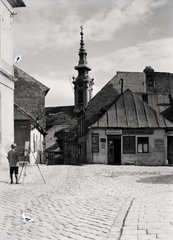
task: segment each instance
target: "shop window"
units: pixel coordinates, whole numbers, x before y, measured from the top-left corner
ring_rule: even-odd
[[[148,153],[149,151],[149,138],[147,137],[138,137],[137,140],[137,145],[138,153]]]
[[[123,154],[135,154],[135,136],[123,136]]]

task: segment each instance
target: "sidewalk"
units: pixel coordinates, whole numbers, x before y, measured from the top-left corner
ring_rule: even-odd
[[[128,199],[125,204],[122,208],[114,222],[108,237],[107,239],[110,240],[154,240],[158,239],[167,240],[173,240],[173,192],[162,192],[164,193],[151,194],[136,198]]]

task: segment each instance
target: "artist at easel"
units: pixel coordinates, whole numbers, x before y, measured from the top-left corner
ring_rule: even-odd
[[[19,177],[20,180],[20,178],[24,167],[25,169],[23,176],[23,181],[22,186],[24,183],[24,179],[26,175],[26,167],[29,162],[29,152],[31,152],[35,160],[36,164],[38,168],[42,178],[45,184],[46,184],[45,180],[44,179],[40,169],[37,162],[36,163],[36,159],[34,155],[32,150],[29,145],[29,142],[25,142],[25,150],[24,155],[26,159],[24,160],[26,161],[23,161],[22,167]]]
[[[23,180],[22,185],[24,184],[24,179],[26,175],[26,165],[28,164],[29,160],[29,142],[25,142],[25,148],[24,155],[24,159],[22,163],[22,167],[21,171],[19,175],[18,182],[20,179],[21,175],[23,171],[24,168]]]

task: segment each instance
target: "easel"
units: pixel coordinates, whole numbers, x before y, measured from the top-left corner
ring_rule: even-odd
[[[25,142],[25,151],[24,156],[26,156],[26,160],[24,161],[23,162],[21,171],[19,175],[18,181],[19,181],[23,170],[24,168],[23,180],[22,185],[24,185],[24,181],[26,174],[26,166],[28,162],[27,160],[29,159],[29,149],[32,154],[35,160],[37,166],[39,170],[41,176],[45,184],[46,184],[45,180],[42,174],[38,164],[35,157],[33,152],[29,145],[29,142]]]

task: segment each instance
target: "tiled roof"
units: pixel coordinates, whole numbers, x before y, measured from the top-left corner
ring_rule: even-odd
[[[25,84],[26,88],[28,85],[26,84],[29,84],[31,88],[32,84],[37,90],[38,88],[42,91],[45,92],[45,96],[47,94],[50,89],[51,88],[49,88],[31,76],[25,72],[14,65],[14,74],[15,78],[16,78],[20,81],[20,85],[22,84],[21,81],[24,81],[26,85]]]
[[[134,92],[146,92],[146,87],[145,83],[146,81],[146,77],[145,73],[141,72],[125,72],[117,71],[117,74],[106,84],[112,84],[115,89],[120,93],[121,93],[121,87],[120,80],[123,79],[123,91],[126,91],[124,90],[129,89]]]
[[[87,126],[89,126],[95,122],[100,116],[101,109],[108,105],[111,102],[118,96],[118,92],[117,91],[111,83],[108,83],[91,99],[87,106],[86,111],[86,118]]]
[[[25,113],[15,104],[14,105],[14,120],[30,120],[29,116]]]
[[[27,119],[27,120],[29,119],[35,122],[36,122],[36,120],[32,114],[27,112],[27,111],[19,106],[15,103],[14,104],[14,119],[17,120]]]
[[[47,129],[55,125],[72,125],[76,123],[77,123],[77,113],[74,112],[74,106],[64,106],[62,107],[47,107],[45,111],[46,111],[46,121]]]
[[[59,106],[57,107],[46,107],[45,111],[46,115],[51,115],[52,113],[52,115],[60,112],[64,112],[72,116],[75,115],[74,110],[74,106]]]
[[[27,112],[25,109],[23,109],[20,107],[15,103],[14,104],[14,120],[30,120],[30,122],[41,134],[45,135],[47,134],[43,128],[39,124],[32,114]]]
[[[71,125],[62,124],[60,125],[55,125],[50,128],[47,130],[46,143],[46,148],[48,148],[53,145],[56,141],[56,140],[55,136],[54,136],[56,132],[58,132],[62,129],[69,127]]]
[[[160,114],[154,110],[147,104],[139,98],[133,93],[128,89],[124,92],[124,93],[120,95],[108,106],[106,112],[99,118],[100,119],[91,126],[96,127],[102,127],[129,128],[160,128],[173,127],[172,123],[166,119]]]
[[[154,94],[148,93],[150,94],[146,94],[146,96],[148,100],[148,105],[158,112],[160,113],[167,109],[170,105],[170,101],[169,94]],[[142,93],[135,93],[135,95],[139,97],[141,99],[142,99],[142,95],[145,95]]]
[[[17,80],[15,83],[14,94],[15,103],[20,107],[23,109],[32,116],[35,120],[37,119],[38,120],[41,127],[45,128],[45,95],[49,92],[49,88],[26,73],[20,69],[15,66],[14,67],[14,75]]]
[[[25,3],[21,0],[7,0],[9,3],[13,8],[20,7],[26,7]]]
[[[121,87],[120,80],[123,79],[123,86],[124,90],[130,87],[132,91],[142,92],[146,92],[145,83],[146,78],[145,77],[145,73],[141,72],[117,72],[117,74],[90,100],[86,109],[86,116],[87,126],[89,126],[93,123],[99,118],[102,111],[102,109],[113,101],[121,92]]]
[[[46,152],[60,152],[60,150],[58,144],[59,143],[54,143],[53,145],[46,149]]]

